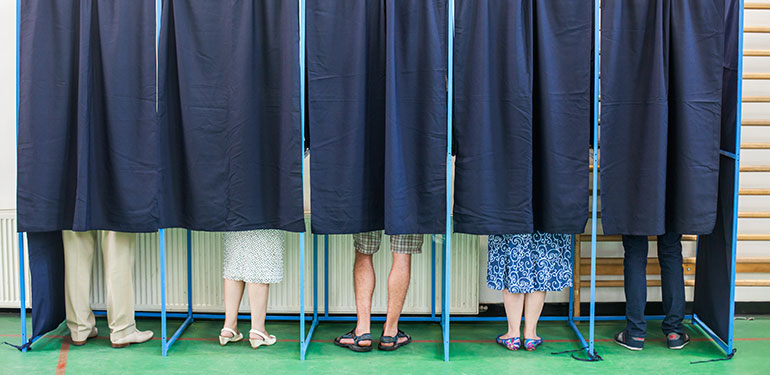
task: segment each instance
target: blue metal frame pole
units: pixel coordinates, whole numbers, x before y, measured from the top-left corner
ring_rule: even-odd
[[[166,295],[166,257],[165,234],[165,229],[160,229],[159,234],[160,264],[161,310],[161,334],[162,356],[166,358],[168,349],[167,340],[167,326]]]
[[[745,4],[744,0],[739,0],[738,25],[738,54],[737,83],[736,132],[735,155],[734,182],[733,217],[731,252],[729,319],[729,327],[727,349],[727,354],[731,355],[734,349],[734,344],[733,340],[734,332],[735,298],[736,261],[737,251],[737,234],[739,202],[740,162],[741,144],[742,110],[743,74],[743,55],[744,33],[744,22]]]
[[[22,352],[27,352],[27,346],[26,301],[25,261],[24,256],[24,236],[23,232],[19,232],[18,236],[19,262],[20,301],[21,338]],[[17,0],[16,5],[16,101],[15,105],[16,113],[16,133],[17,155],[18,155],[19,120],[20,87],[20,61],[21,7],[21,0]],[[18,224],[18,214],[17,216],[17,226]]]
[[[299,74],[300,82],[301,142],[301,162],[303,201],[304,203],[305,175],[304,157],[305,139],[305,125],[306,121],[305,110],[305,93],[306,87],[305,76],[306,66],[305,68],[306,22],[306,0],[299,0],[299,13],[298,17],[299,27]],[[305,237],[308,229],[306,228],[300,235],[299,245],[300,249],[300,353],[300,359],[304,361],[306,353],[307,345],[312,334],[312,327],[306,338],[305,329]],[[303,211],[303,226],[304,224],[304,209]]]
[[[186,231],[187,249],[187,286],[188,318],[192,320],[193,318],[193,300],[192,277],[192,233],[189,229]]]
[[[589,358],[594,359],[595,355],[594,338],[595,340],[595,305],[596,271],[597,223],[597,215],[599,156],[599,95],[600,81],[599,77],[600,63],[600,50],[601,46],[600,31],[601,19],[600,0],[594,0],[595,9],[594,36],[594,86],[593,109],[593,127],[594,131],[593,146],[592,196],[591,245],[590,300],[590,312],[588,352]]]
[[[161,335],[162,357],[167,356],[168,345],[166,340],[167,334],[167,322],[166,299],[166,289],[165,240],[165,230],[160,228],[159,233],[160,269],[161,307]],[[156,28],[155,39],[156,78],[156,114],[158,110],[159,92],[159,49],[162,15],[162,0],[155,0],[155,23]]]
[[[567,315],[567,321],[572,322],[573,315],[575,311],[575,307],[573,306],[574,300],[574,294],[573,292],[576,286],[572,285],[569,289],[569,305]],[[580,259],[580,255],[575,253],[577,246],[575,246],[575,241],[577,241],[577,236],[572,235],[572,264],[575,264],[575,259]],[[577,265],[580,267],[580,264]],[[574,270],[571,272],[575,272]]]
[[[445,361],[449,361],[449,347],[450,305],[449,301],[451,298],[451,250],[452,222],[451,210],[452,196],[452,145],[453,105],[453,65],[455,21],[455,0],[449,0],[448,8],[447,53],[447,146],[446,173],[446,222],[445,245],[446,249],[444,259],[445,279],[443,280],[444,296],[442,311],[442,317],[446,316],[443,326],[444,352],[444,357]]]
[[[329,258],[329,234],[324,235],[324,317],[329,317],[329,285],[328,280]]]
[[[27,330],[26,307],[26,291],[25,270],[24,247],[24,235],[22,231],[18,233],[19,265],[20,296],[20,303],[21,337],[22,352],[27,352]]]

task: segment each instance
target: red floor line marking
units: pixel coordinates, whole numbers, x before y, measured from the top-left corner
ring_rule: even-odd
[[[70,348],[70,341],[66,339],[63,339],[62,342],[57,366],[56,371],[56,375],[64,375],[66,371],[68,353]]]

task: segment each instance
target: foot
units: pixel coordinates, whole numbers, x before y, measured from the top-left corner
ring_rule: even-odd
[[[227,328],[229,327],[225,327],[220,330],[219,341],[221,346],[225,346],[227,344],[231,342],[237,342],[243,339],[243,335],[235,329]]]
[[[540,346],[543,342],[542,338],[538,337],[534,337],[536,338],[526,338],[524,342],[524,346],[527,351],[532,351],[536,350],[537,347]]]
[[[625,330],[616,334],[614,338],[615,343],[628,349],[634,351],[639,351],[643,350],[644,342],[645,339],[642,337],[633,337],[627,334]]]
[[[411,342],[411,336],[410,336],[401,330],[397,329],[394,335],[391,336],[386,334],[383,330],[378,347],[378,349],[385,351],[392,351],[396,350],[401,347],[407,345]]]
[[[137,344],[145,342],[150,340],[153,336],[153,331],[139,331],[137,330],[127,336],[122,338],[118,340],[112,340],[112,348],[123,348],[128,346],[132,344]]]
[[[503,339],[507,339],[520,338],[521,336],[520,332],[517,332],[509,331],[502,335],[499,335],[498,338]]]
[[[357,329],[354,329],[349,332],[339,337],[335,338],[334,343],[338,346],[347,348],[353,351],[360,352],[369,352],[372,348],[372,338],[371,333],[367,332],[363,333],[359,333]]]
[[[686,333],[681,334],[675,333],[669,333],[667,336],[667,341],[669,349],[675,350],[679,350],[683,348],[690,342],[690,336]]]
[[[508,350],[515,351],[519,350],[521,346],[521,341],[520,337],[506,337],[507,335],[501,335],[496,338],[497,343],[507,348]]]
[[[249,332],[250,336],[249,341],[253,349],[256,349],[263,345],[268,346],[275,344],[277,340],[275,336],[271,335],[268,335],[266,331],[260,331],[252,328]]]
[[[91,331],[87,337],[87,338],[88,339],[79,341],[77,340],[71,339],[72,343],[72,345],[76,346],[80,346],[85,345],[87,340],[98,336],[98,330],[95,326]]]

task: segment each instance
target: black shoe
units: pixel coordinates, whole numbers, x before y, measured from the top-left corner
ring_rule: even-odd
[[[643,350],[644,342],[645,339],[642,337],[632,337],[627,335],[626,331],[621,331],[616,334],[614,338],[615,343],[626,348],[627,349],[635,351],[639,351]]]
[[[689,335],[685,333],[681,334],[675,333],[669,333],[667,336],[667,341],[669,349],[678,350],[684,348],[690,341]]]

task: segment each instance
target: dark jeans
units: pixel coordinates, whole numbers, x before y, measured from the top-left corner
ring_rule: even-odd
[[[684,285],[681,234],[667,233],[658,237],[658,257],[661,269],[662,297],[665,316],[662,326],[664,334],[676,333],[680,334],[684,333],[683,321],[685,310],[685,292]],[[624,275],[626,303],[626,315],[627,323],[626,330],[629,335],[635,337],[646,337],[646,322],[644,316],[647,296],[646,272],[648,252],[648,241],[646,236],[629,236],[623,235],[623,243],[625,251],[624,268]]]

